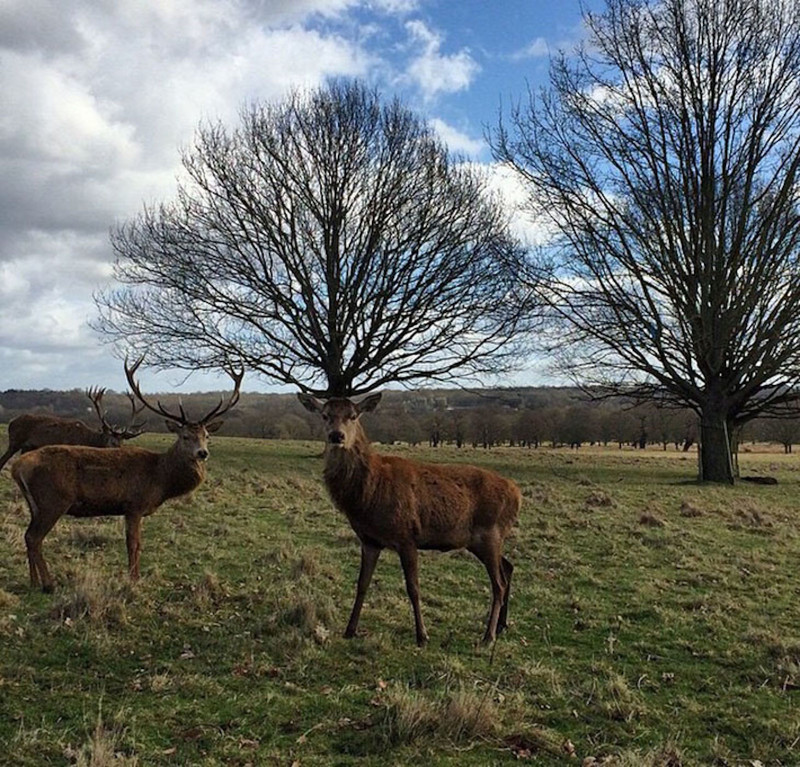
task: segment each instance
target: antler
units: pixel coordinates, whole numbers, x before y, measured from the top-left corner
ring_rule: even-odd
[[[113,432],[113,428],[106,419],[105,412],[101,407],[103,397],[106,390],[105,388],[95,387],[86,389],[86,395],[92,403],[102,426],[108,430]]]
[[[179,403],[180,416],[176,415],[167,411],[158,400],[155,406],[151,405],[143,396],[135,379],[135,374],[144,359],[142,355],[133,366],[129,367],[127,358],[125,362],[125,371],[127,379],[133,393],[143,406],[160,415],[183,425],[188,424],[189,420],[183,408],[182,403]],[[237,373],[231,369],[226,368],[225,372],[231,377],[235,385],[234,390],[226,403],[221,399],[217,406],[204,416],[197,423],[205,425],[213,418],[221,416],[228,412],[239,400],[241,383],[244,375],[244,369]]]
[[[201,424],[206,424],[213,418],[221,416],[228,412],[238,401],[240,396],[240,388],[244,374],[244,368],[238,373],[231,368],[226,368],[225,372],[230,376],[234,383],[234,390],[227,402],[223,407],[223,399],[208,413],[198,422]]]
[[[129,392],[125,392],[131,404],[131,414],[128,425],[121,430],[121,434],[124,439],[130,439],[140,435],[144,432],[145,421],[136,424],[136,417],[146,409],[144,405],[137,407],[135,397]]]
[[[180,406],[181,414],[177,415],[168,411],[157,401],[156,406],[151,405],[144,397],[135,378],[135,374],[144,359],[143,355],[129,368],[127,357],[124,364],[125,374],[134,396],[142,403],[143,408],[146,408],[159,415],[182,425],[188,424],[188,419],[182,408]]]

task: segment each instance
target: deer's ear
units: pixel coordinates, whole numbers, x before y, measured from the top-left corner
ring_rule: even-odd
[[[170,432],[177,433],[181,430],[182,426],[178,423],[174,421],[165,419],[165,423],[167,428]]]
[[[209,433],[214,433],[225,423],[221,420],[216,420],[205,425],[206,431]]]
[[[367,397],[355,406],[359,414],[365,412],[369,412],[375,409],[381,400],[382,394],[378,393]]]
[[[323,407],[323,402],[308,393],[297,393],[297,398],[304,407],[311,412],[320,413]]]

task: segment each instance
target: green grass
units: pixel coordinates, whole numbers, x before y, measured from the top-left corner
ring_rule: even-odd
[[[518,480],[525,497],[520,524],[506,551],[516,566],[507,633],[491,648],[479,644],[490,599],[488,577],[470,555],[423,553],[420,568],[423,610],[432,641],[419,650],[397,556],[383,554],[354,641],[340,638],[351,607],[359,557],[357,543],[344,518],[332,509],[321,481],[321,444],[215,438],[207,481],[192,497],[166,505],[144,523],[141,581],[133,587],[127,580],[123,525],[119,519],[61,520],[45,541],[44,552],[56,581],[56,593],[47,596],[29,588],[23,536],[29,513],[5,469],[0,479],[0,763],[19,765],[380,765],[393,764],[484,765],[529,761],[536,764],[699,765],[800,764],[800,458],[774,453],[743,453],[742,472],[777,476],[776,486],[701,486],[695,483],[695,455],[655,451],[390,448],[421,459],[479,462]],[[150,435],[137,441],[145,446],[167,445],[167,439]]]

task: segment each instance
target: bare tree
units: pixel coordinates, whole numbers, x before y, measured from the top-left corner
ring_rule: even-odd
[[[562,54],[552,62],[550,87],[513,111],[507,124],[502,121],[492,137],[494,152],[530,185],[532,208],[556,234],[537,264],[561,344],[571,341],[565,365],[583,385],[599,387],[594,391],[645,399],[656,393],[695,411],[701,419],[702,479],[733,481],[732,435],[751,418],[797,401],[800,372],[800,211],[798,207],[798,171],[800,167],[800,5],[787,0],[608,0],[604,14],[585,14],[590,43],[571,56]]]
[[[382,104],[378,94],[357,82],[335,81],[321,89],[243,111],[239,128],[230,131],[222,125],[202,125],[182,159],[186,177],[173,202],[150,207],[112,232],[111,241],[117,256],[114,275],[123,286],[98,295],[99,329],[128,350],[147,352],[151,363],[192,369],[225,367],[231,357],[271,379],[322,395],[355,395],[395,382],[419,379],[452,380],[468,374],[502,371],[520,358],[513,334],[521,303],[514,294],[522,251],[509,233],[504,209],[487,191],[485,180],[473,167],[450,156],[428,126],[398,101]]]
[[[782,445],[786,454],[792,454],[794,444],[800,441],[800,421],[795,412],[781,418],[763,418],[755,422],[754,426],[759,438],[768,441],[778,442]]]

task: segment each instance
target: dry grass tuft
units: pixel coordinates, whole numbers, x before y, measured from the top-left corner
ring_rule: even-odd
[[[72,581],[72,589],[53,605],[50,612],[51,616],[62,622],[70,622],[86,618],[95,623],[110,627],[124,624],[127,620],[127,611],[126,607],[132,596],[132,589],[129,581],[111,583],[98,569],[90,568],[77,571]]]
[[[503,743],[518,761],[536,760],[537,755],[542,754],[564,757],[564,740],[560,734],[540,727],[527,727],[524,732],[517,732],[503,738]]]
[[[640,717],[644,712],[640,695],[631,688],[623,676],[609,669],[598,670],[598,674],[604,674],[606,679],[598,678],[591,683],[591,694],[595,708],[613,721],[629,722]]]
[[[432,735],[436,729],[436,707],[429,699],[410,691],[390,693],[386,714],[387,737],[391,743],[411,743],[421,738]]]
[[[736,510],[736,516],[740,523],[745,526],[755,528],[765,528],[772,527],[773,523],[760,509],[753,505],[748,505]]]
[[[523,498],[532,500],[538,505],[550,505],[553,501],[553,495],[552,488],[548,485],[542,482],[536,481],[523,482],[520,486]]]
[[[317,548],[307,548],[302,551],[299,556],[294,562],[292,566],[292,577],[297,578],[304,576],[313,579],[324,577],[332,578],[336,575],[335,571],[324,564],[321,550]]]
[[[703,516],[704,512],[687,500],[682,500],[679,512],[680,516],[690,518]]]
[[[611,767],[683,767],[684,763],[682,754],[676,746],[669,744],[662,748],[644,753],[637,750],[633,751],[625,751],[619,754],[602,758],[588,757],[582,761],[585,767],[600,767],[601,765]]]
[[[324,644],[330,636],[330,627],[334,621],[336,612],[332,600],[325,598],[306,594],[299,596],[295,594],[292,599],[292,603],[288,605],[276,615],[272,622],[278,627],[288,627],[296,629],[302,637],[309,638],[318,644]]]
[[[457,743],[482,738],[487,738],[495,734],[498,728],[495,704],[489,698],[489,691],[480,693],[473,691],[459,690],[447,699],[441,707],[439,729],[447,738]]]
[[[111,536],[108,534],[107,525],[103,526],[96,524],[79,524],[70,526],[67,538],[70,544],[83,551],[102,548],[110,542]]]
[[[800,688],[800,643],[788,640],[772,632],[761,631],[748,633],[745,637],[745,641],[763,649],[769,659],[769,664],[764,665],[771,673],[772,681],[784,690]]]
[[[387,739],[394,744],[409,744],[427,738],[443,738],[455,744],[493,737],[499,729],[496,705],[491,699],[491,690],[480,692],[460,689],[439,699],[419,691],[404,688],[389,691],[386,697],[385,726]]]
[[[73,760],[76,767],[137,767],[139,763],[138,757],[126,755],[119,750],[120,741],[123,733],[117,728],[108,729],[102,722],[102,718],[99,714],[97,722],[88,742],[76,752],[70,747],[65,748],[65,756]]]
[[[228,596],[228,591],[223,583],[221,583],[218,574],[206,570],[199,584],[192,586],[192,589],[195,601],[200,605],[206,606],[213,603],[216,603]]]
[[[546,664],[542,661],[517,664],[504,680],[504,685],[513,690],[528,688],[539,691],[539,694],[545,694],[549,696],[559,697],[563,694],[564,686],[563,674],[554,667]]]
[[[27,507],[20,499],[9,502],[7,506],[7,511],[0,519],[0,535],[6,542],[9,547],[15,550],[25,550],[24,532],[29,520],[28,511]]]
[[[3,609],[12,608],[19,604],[19,597],[0,588],[0,608]]]
[[[163,693],[171,690],[174,686],[172,677],[166,673],[162,673],[160,674],[155,674],[150,678],[149,683],[150,690],[156,693]]]
[[[593,508],[615,508],[617,504],[609,494],[602,490],[595,490],[587,496],[584,502],[584,506],[588,509]]]
[[[639,523],[646,526],[657,528],[662,528],[666,526],[666,522],[656,515],[649,512],[643,512],[639,518]]]

